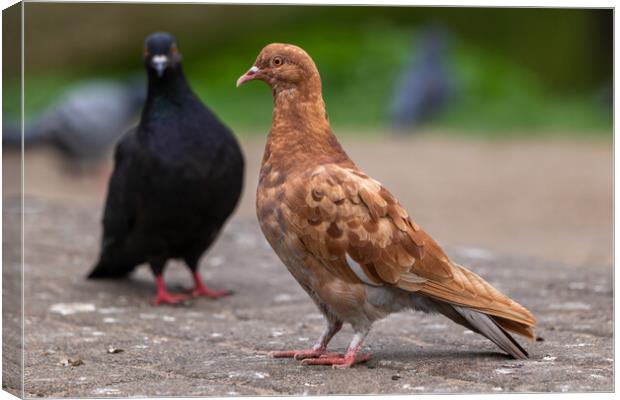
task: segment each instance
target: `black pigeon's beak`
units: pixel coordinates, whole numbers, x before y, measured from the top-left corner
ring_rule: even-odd
[[[165,55],[154,55],[151,60],[151,64],[160,78],[162,77],[164,72],[168,65],[168,57]]]

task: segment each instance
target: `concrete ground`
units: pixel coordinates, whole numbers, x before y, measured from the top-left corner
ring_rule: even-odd
[[[130,280],[118,282],[88,281],[83,278],[97,255],[102,190],[97,180],[61,179],[56,162],[43,153],[27,162],[25,216],[25,314],[24,393],[26,397],[57,397],[312,394],[367,394],[613,391],[612,257],[611,246],[611,152],[609,144],[491,143],[422,140],[411,142],[412,159],[403,158],[403,143],[350,144],[351,152],[367,172],[384,182],[402,201],[421,225],[438,238],[452,257],[531,310],[538,319],[537,342],[522,341],[532,356],[528,361],[512,360],[499,353],[493,344],[442,317],[410,312],[392,315],[376,324],[367,340],[367,349],[375,354],[370,361],[351,370],[333,370],[327,367],[303,367],[293,360],[267,358],[268,350],[309,347],[324,327],[320,315],[264,241],[251,211],[260,143],[243,143],[248,159],[248,189],[238,212],[202,263],[201,272],[213,287],[235,289],[235,296],[218,300],[197,299],[183,307],[153,307],[154,284],[147,268],[141,267]],[[3,211],[3,338],[3,388],[20,394],[20,287],[19,248],[15,244],[19,234],[20,212],[5,168]],[[166,278],[177,291],[192,284],[188,271],[175,263],[168,268]],[[352,333],[349,326],[333,340],[333,348],[344,350]],[[460,193],[446,201],[451,192]]]

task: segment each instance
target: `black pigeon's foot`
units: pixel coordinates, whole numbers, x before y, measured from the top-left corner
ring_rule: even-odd
[[[162,292],[158,292],[158,293],[155,299],[155,305],[158,306],[163,304],[172,305],[181,305],[189,301],[190,297],[184,294],[174,294],[167,291]]]
[[[234,292],[230,290],[220,290],[212,289],[205,285],[199,273],[196,270],[193,274],[195,284],[194,288],[189,291],[193,297],[199,297],[218,298],[232,295]]]

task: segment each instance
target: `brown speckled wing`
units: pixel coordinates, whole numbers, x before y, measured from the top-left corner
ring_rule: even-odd
[[[355,281],[375,285],[392,285],[408,291],[417,291],[440,300],[475,308],[493,315],[528,325],[533,325],[535,321],[531,314],[524,308],[499,292],[477,275],[450,261],[439,245],[410,218],[405,210],[391,194],[378,182],[356,169],[334,164],[326,164],[304,174],[293,177],[285,183],[284,216],[301,240],[307,251],[327,265],[336,275]]]
[[[356,169],[328,164],[286,182],[285,202],[286,218],[299,236],[309,252],[335,268],[348,267],[347,256],[361,267],[367,280],[373,283],[410,286],[417,291],[423,281],[430,279],[445,283],[453,278],[452,266],[440,247],[422,230],[414,222],[391,194],[376,181]],[[352,277],[359,282],[356,273],[341,273]]]

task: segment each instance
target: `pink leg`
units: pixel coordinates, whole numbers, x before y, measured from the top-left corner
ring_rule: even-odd
[[[226,296],[234,294],[229,290],[215,290],[210,288],[205,285],[199,272],[193,272],[193,276],[195,284],[194,288],[191,290],[192,296],[198,297],[202,296],[212,298],[217,298]]]
[[[182,294],[174,294],[170,293],[167,289],[162,275],[160,274],[155,277],[157,285],[157,294],[155,300],[155,305],[165,304],[176,305],[185,302],[190,298],[186,295]]]
[[[311,358],[318,358],[324,356],[330,356],[335,357],[339,355],[338,353],[327,353],[326,349],[329,342],[333,337],[342,327],[342,322],[334,322],[330,321],[327,328],[326,328],[317,342],[311,349],[278,351],[273,351],[268,354],[270,357],[279,358],[293,358],[297,360],[301,360]]]
[[[359,351],[364,341],[365,334],[356,333],[347,351],[344,355],[340,354],[333,355],[331,354],[325,354],[317,358],[309,359],[305,359],[302,361],[302,365],[330,365],[334,368],[350,368],[356,364],[364,362],[371,358],[371,354],[360,354]]]

